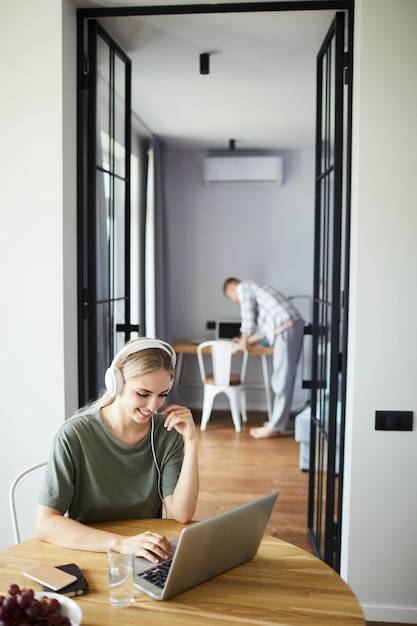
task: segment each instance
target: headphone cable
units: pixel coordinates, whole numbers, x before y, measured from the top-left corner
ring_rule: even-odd
[[[155,450],[154,439],[155,424],[154,423],[154,417],[152,414],[151,421],[151,434],[150,438],[151,442],[151,449],[154,462],[157,472],[158,476],[158,480],[157,484],[158,494],[162,504],[162,518],[165,509],[165,517],[167,517],[165,507],[164,500],[162,496],[161,489],[161,472],[158,464]]]

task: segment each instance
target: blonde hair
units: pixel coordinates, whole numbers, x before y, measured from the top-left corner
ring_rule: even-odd
[[[152,348],[140,349],[140,351],[129,354],[122,354],[115,364],[120,371],[124,381],[139,377],[154,371],[164,370],[170,375],[171,381],[173,381],[175,370],[172,357],[167,351],[162,348]],[[115,399],[107,390],[100,397],[90,402],[76,412],[76,415],[83,415],[96,412],[102,408],[111,405]],[[129,341],[126,345],[127,346],[137,339]]]
[[[223,288],[223,293],[226,294],[226,291],[229,286],[233,285],[237,286],[241,281],[238,279],[234,277],[229,277],[224,281]]]

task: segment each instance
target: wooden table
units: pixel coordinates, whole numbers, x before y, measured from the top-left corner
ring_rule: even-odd
[[[164,602],[159,602],[138,591],[135,603],[125,610],[110,606],[105,554],[66,549],[32,539],[13,546],[0,552],[0,593],[5,591],[11,582],[26,585],[21,572],[30,565],[42,562],[58,565],[75,562],[81,568],[89,583],[89,592],[74,599],[83,610],[83,626],[113,626],[120,623],[126,626],[151,625],[200,626],[239,626],[246,625],[269,626],[366,626],[361,608],[351,589],[334,571],[314,556],[289,543],[266,535],[254,559]],[[128,535],[150,530],[163,533],[171,539],[177,536],[183,526],[171,520],[131,520],[95,525],[97,527]],[[36,590],[37,584],[31,581],[30,586]]]
[[[270,389],[270,377],[268,367],[267,357],[273,355],[273,346],[264,346],[260,344],[256,344],[248,347],[248,355],[261,357],[264,384],[268,416],[270,417],[272,412],[272,405]],[[183,355],[197,355],[198,342],[185,339],[182,340],[176,340],[172,345],[177,354],[177,364],[174,384],[179,388],[181,387],[181,382],[183,362]],[[200,342],[204,342],[202,338]]]

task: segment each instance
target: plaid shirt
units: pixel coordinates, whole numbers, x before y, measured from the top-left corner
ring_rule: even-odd
[[[288,299],[282,294],[276,290],[268,286],[259,284],[251,280],[247,280],[239,283],[237,291],[241,309],[241,325],[240,332],[249,335],[255,334],[268,341],[269,345],[273,345],[276,337],[282,331],[296,321],[302,320],[302,316]]]

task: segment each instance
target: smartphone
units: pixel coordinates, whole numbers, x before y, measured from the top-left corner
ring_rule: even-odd
[[[40,564],[30,568],[23,572],[24,575],[33,580],[45,586],[54,591],[58,591],[63,588],[73,583],[77,580],[76,576],[48,564]]]
[[[71,564],[61,565],[56,566],[57,569],[62,570],[68,573],[75,575],[77,579],[75,582],[59,590],[59,593],[71,597],[78,596],[83,594],[87,591],[89,587],[87,581],[79,567],[76,564],[72,563]],[[41,585],[42,590],[47,592],[53,590],[48,587],[44,585]]]

